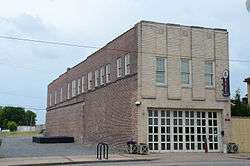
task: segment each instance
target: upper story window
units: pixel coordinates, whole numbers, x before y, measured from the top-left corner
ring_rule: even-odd
[[[125,57],[125,75],[126,75],[130,74],[130,56],[128,53]]]
[[[122,60],[123,59],[119,58],[117,60],[117,78],[121,77],[122,75]]]
[[[49,106],[52,106],[52,94],[50,92],[49,97]]]
[[[61,86],[60,93],[60,102],[64,101],[63,100],[63,88]]]
[[[104,65],[102,68],[101,66],[100,73],[100,85],[103,85],[104,84],[105,76],[105,70]]]
[[[99,70],[96,70],[95,73],[95,87],[99,86],[100,75]]]
[[[67,99],[70,99],[70,83],[68,83],[67,86]]]
[[[82,76],[82,93],[86,92],[85,91],[85,76]]]
[[[73,80],[72,83],[72,97],[76,96],[76,80]]]
[[[79,78],[77,82],[77,95],[81,94],[80,93],[81,83],[81,79]]]
[[[208,87],[213,87],[214,85],[214,66],[213,62],[209,61],[211,62],[205,62],[205,85]]]
[[[54,100],[55,104],[57,104],[57,91],[55,91],[55,96],[54,94],[55,99]]]
[[[89,72],[88,75],[88,90],[91,90],[92,88],[92,72]]]
[[[191,61],[188,59],[181,59],[181,79],[182,83],[184,86],[188,86],[191,85],[191,63],[190,65]]]
[[[108,64],[106,66],[106,83],[108,83],[112,80],[110,78],[111,70],[111,66],[112,65]]]
[[[166,84],[166,80],[165,76],[166,72],[166,58],[158,57],[156,59],[156,83],[159,84]]]

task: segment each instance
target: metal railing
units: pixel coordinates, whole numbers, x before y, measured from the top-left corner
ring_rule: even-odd
[[[98,143],[97,146],[97,151],[96,149],[97,153],[97,159],[100,160],[104,159],[108,159],[108,154],[109,148],[108,144],[101,142],[102,143]]]

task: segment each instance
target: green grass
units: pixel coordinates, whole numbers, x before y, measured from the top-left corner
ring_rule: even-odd
[[[0,137],[28,137],[35,136],[39,135],[39,132],[37,131],[22,131],[24,132],[18,131],[14,131],[16,132],[2,132],[4,133],[0,132]]]

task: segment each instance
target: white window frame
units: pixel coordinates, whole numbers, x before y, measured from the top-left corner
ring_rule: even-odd
[[[106,68],[106,83],[112,82],[111,81],[111,64],[107,64],[105,68]]]
[[[81,91],[80,92],[81,84],[81,79],[79,78],[77,82],[77,95],[79,95]]]
[[[70,99],[70,83],[68,83],[67,86],[67,99]]]
[[[156,67],[155,74],[155,79],[156,85],[167,85],[167,58],[165,57],[156,57],[155,61],[156,59],[155,63],[156,63],[155,65]],[[157,64],[157,59],[163,59],[164,61],[164,71],[157,71]],[[164,83],[160,82],[157,82],[157,72],[164,72]]]
[[[117,63],[117,78],[120,78],[122,75],[122,58],[118,58],[117,61],[116,65]]]
[[[191,87],[192,85],[192,64],[191,59],[183,58],[180,60],[180,70],[181,82],[183,87]],[[187,84],[183,83],[182,78],[182,72],[183,74],[182,69],[182,62],[183,60],[187,60],[188,61],[189,73],[188,72],[189,76],[189,83]],[[187,72],[186,73],[187,75]]]
[[[63,95],[62,97],[63,93],[63,88],[61,86],[60,91],[60,102],[64,101],[63,100]]]
[[[101,71],[97,70],[95,72],[95,87],[98,87],[99,85],[100,76],[100,72]]]
[[[75,97],[76,95],[76,80],[73,80],[72,83],[72,97]]]
[[[126,54],[128,55],[125,55],[125,75],[129,75],[130,73],[130,54]]]
[[[89,72],[88,75],[88,84],[87,87],[88,85],[88,90],[91,90],[92,88],[92,72]]]
[[[57,91],[55,91],[54,96],[54,103],[57,104]]]
[[[82,93],[86,92],[85,91],[85,76],[82,76]]]
[[[213,88],[215,85],[215,66],[213,61],[205,61],[205,66],[206,64],[207,63],[211,63],[212,65],[212,73],[206,73],[205,67],[204,65],[204,72],[205,86],[208,88]],[[207,85],[206,76],[208,74],[212,75],[212,85]]]
[[[49,93],[49,106],[52,106],[52,95],[53,94]]]
[[[103,85],[104,84],[105,76],[105,68],[103,65],[100,70],[100,85]]]

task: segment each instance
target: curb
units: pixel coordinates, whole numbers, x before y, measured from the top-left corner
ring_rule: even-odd
[[[246,160],[250,160],[250,157],[238,157],[230,156],[229,158],[239,159]]]
[[[158,160],[158,157],[156,160],[156,158],[154,159],[131,159],[121,160],[123,159],[115,160],[103,160],[87,161],[77,161],[61,162],[55,162],[41,163],[33,164],[35,163],[31,164],[19,164],[9,165],[12,166],[39,166],[56,165],[61,165],[76,164],[80,164],[97,163],[101,163],[103,162],[107,163],[111,162],[109,163],[120,162],[136,162],[147,161],[151,161]]]

